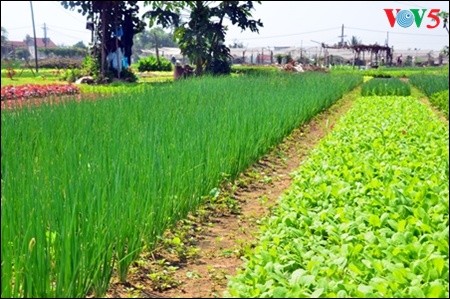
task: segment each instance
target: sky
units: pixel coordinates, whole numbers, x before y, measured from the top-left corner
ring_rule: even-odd
[[[427,16],[431,9],[439,9],[449,12],[449,1],[369,1],[354,2],[346,1],[324,1],[320,2],[300,1],[262,1],[261,5],[255,2],[255,9],[252,13],[254,18],[262,21],[265,26],[259,29],[259,34],[249,31],[242,32],[240,28],[229,25],[226,42],[227,46],[235,41],[242,44],[246,47],[272,48],[276,46],[303,47],[315,47],[320,43],[332,45],[341,41],[342,25],[344,25],[344,41],[349,41],[354,35],[365,44],[379,44],[384,46],[386,42],[395,49],[419,49],[440,50],[449,43],[449,37],[441,22],[437,28],[429,29],[425,26],[436,24]],[[47,36],[58,45],[70,46],[82,40],[86,45],[90,40],[90,31],[85,29],[86,18],[76,11],[71,11],[63,8],[59,1],[32,1],[33,5],[37,37],[44,37],[44,22],[47,28]],[[1,26],[6,28],[9,40],[23,40],[27,34],[33,36],[30,5],[30,1],[1,1]],[[401,27],[397,21],[392,29],[384,9],[399,9],[403,10],[416,9],[426,9],[424,18],[419,28],[414,23],[409,27]],[[142,12],[146,11],[146,7],[141,7]]]

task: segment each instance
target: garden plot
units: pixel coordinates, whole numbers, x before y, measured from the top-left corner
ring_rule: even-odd
[[[288,194],[282,197],[274,215],[265,221],[258,245],[246,259],[244,269],[229,282],[229,295],[236,297],[386,297],[449,297],[448,235],[449,157],[448,153],[449,139],[448,129],[429,108],[412,97],[396,97],[360,97],[330,135],[325,138],[295,175],[294,182]]]
[[[43,105],[28,109],[2,110],[2,157],[1,161],[2,189],[2,297],[70,297],[101,296],[107,291],[113,272],[123,282],[127,280],[128,269],[144,248],[151,249],[165,230],[196,207],[225,177],[233,178],[259,158],[294,129],[328,107],[361,82],[361,76],[338,76],[323,74],[307,74],[298,76],[284,76],[228,78],[207,78],[188,80],[145,90],[112,95],[103,101],[68,101],[58,105]]]

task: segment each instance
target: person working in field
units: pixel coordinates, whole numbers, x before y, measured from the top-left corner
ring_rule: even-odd
[[[177,80],[181,78],[185,78],[189,77],[193,75],[193,68],[186,64],[184,68],[178,60],[175,64],[174,71],[174,80]]]
[[[183,77],[184,69],[182,65],[181,65],[179,61],[176,61],[175,65],[174,66],[174,80],[177,80]]]

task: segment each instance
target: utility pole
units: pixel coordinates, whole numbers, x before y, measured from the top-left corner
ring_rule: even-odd
[[[386,42],[386,46],[388,46],[389,42],[389,33],[387,30],[387,36],[385,44]]]
[[[340,37],[341,39],[340,46],[343,47],[344,45],[344,37],[346,37],[346,35],[344,35],[344,24],[342,24],[341,33],[341,35],[337,37]]]
[[[312,40],[310,41],[320,45],[320,48],[317,48],[320,49],[320,53],[319,50],[316,51],[316,54],[317,52],[319,53],[317,59],[317,65],[321,65],[318,63],[320,62],[320,58],[322,51],[323,46],[324,44],[317,41]],[[315,55],[317,56],[317,54]]]
[[[158,37],[156,31],[154,33],[155,46],[155,50],[157,61],[158,66],[160,66],[161,65],[159,53],[159,47],[158,42],[159,44]]]
[[[36,32],[35,29],[34,15],[32,1],[30,1],[31,14],[32,18],[33,31],[34,37],[34,45],[35,59],[35,63],[36,73],[38,73],[38,67],[37,46]]]
[[[47,41],[47,32],[48,26],[47,28],[46,24],[45,22],[42,28],[44,32],[44,40],[43,40],[45,48],[46,50],[48,42]]]
[[[301,40],[300,55],[300,60],[302,64],[302,57],[303,59],[302,54],[303,40]]]

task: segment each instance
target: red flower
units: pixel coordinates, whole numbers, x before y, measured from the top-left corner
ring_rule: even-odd
[[[1,101],[12,100],[18,100],[20,99],[25,100],[31,98],[39,98],[46,97],[51,95],[58,96],[60,95],[77,94],[80,92],[78,87],[71,84],[57,84],[41,85],[37,85],[27,84],[29,85],[13,86],[9,85],[7,86],[1,87]]]

